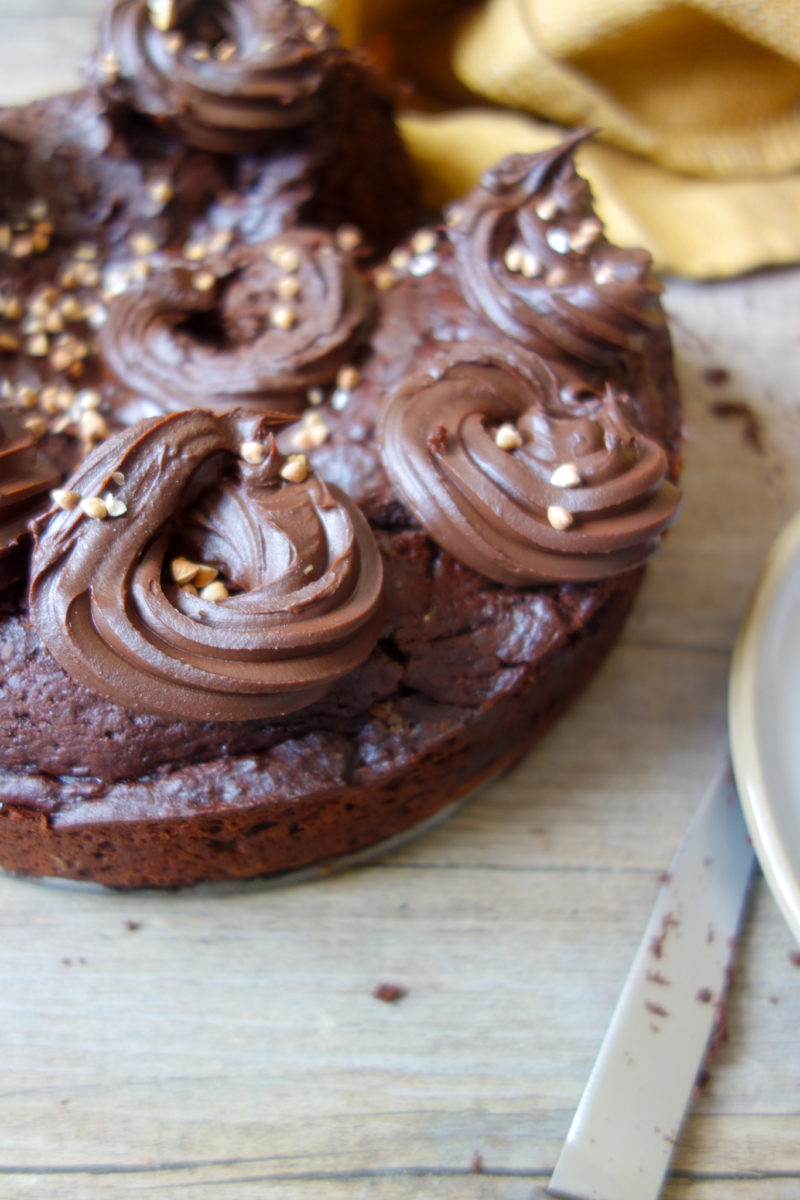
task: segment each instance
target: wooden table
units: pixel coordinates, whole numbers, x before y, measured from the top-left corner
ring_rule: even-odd
[[[591,688],[527,762],[435,833],[373,866],[302,887],[161,895],[99,895],[0,879],[0,1199],[75,1200],[105,1196],[184,1200],[525,1200],[550,1174],[666,866],[725,747],[726,678],[732,641],[763,554],[782,521],[800,504],[800,273],[794,269],[711,286],[673,282],[667,290],[686,405],[685,509],[650,573],[625,635]],[[800,977],[790,936],[763,881],[757,882],[728,1006],[729,1036],[684,1126],[664,1200],[795,1200],[800,1194]],[[4,0],[0,14],[0,78],[4,100],[71,83],[81,51],[89,45],[96,0]],[[742,418],[714,416],[713,403],[744,401],[759,418],[763,449],[752,444]],[[371,994],[385,980],[407,989],[400,1003],[382,1003]],[[731,380],[712,385],[704,373],[722,366]]]

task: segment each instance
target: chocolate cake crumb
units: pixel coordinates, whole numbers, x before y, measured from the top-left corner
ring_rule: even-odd
[[[723,367],[713,367],[706,369],[703,373],[703,377],[708,384],[712,386],[721,386],[729,382],[731,377],[729,371]]]
[[[407,990],[403,987],[397,984],[385,982],[380,984],[375,987],[372,993],[373,997],[387,1003],[397,1003],[407,995]]]
[[[711,989],[707,987],[703,987],[696,992],[696,999],[703,1004],[711,1002],[712,998],[712,994]]]
[[[655,1015],[665,1017],[669,1016],[668,1011],[661,1005],[655,1002],[649,1001],[645,1001],[645,1009]]]
[[[471,1171],[474,1173],[479,1174],[483,1172],[484,1168],[484,1161],[482,1155],[476,1150],[473,1154],[471,1164]]]
[[[800,950],[794,950],[789,953],[789,960],[791,964],[795,966],[800,967]]]
[[[650,949],[654,957],[661,958],[663,954],[663,948],[667,933],[670,927],[679,925],[679,923],[673,914],[669,913],[664,916],[660,933],[653,939]]]
[[[710,1082],[712,1077],[710,1072],[702,1067],[693,1087],[692,1094],[695,1099],[699,1097],[703,1090],[707,1087]]]
[[[668,986],[671,982],[659,971],[654,971],[648,970],[646,973],[646,977],[647,981],[655,984]]]
[[[432,453],[437,454],[445,454],[448,447],[448,435],[446,427],[442,424],[438,424],[434,429],[429,436],[427,442],[428,446]]]
[[[757,415],[748,403],[738,400],[722,400],[709,405],[712,415],[722,418],[743,418],[742,436],[745,443],[762,455],[765,451],[763,443],[761,423]]]
[[[125,929],[132,932],[141,928],[141,922],[129,919],[124,922]]]

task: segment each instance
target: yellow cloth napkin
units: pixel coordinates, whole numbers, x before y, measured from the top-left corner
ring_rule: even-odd
[[[597,137],[579,152],[579,167],[589,179],[612,241],[648,246],[661,270],[698,277],[725,276],[760,266],[800,260],[800,0],[489,0],[315,0],[323,14],[341,28],[348,43],[369,45],[398,80],[411,83],[418,111],[406,108],[401,122],[405,138],[420,167],[428,201],[439,204],[473,186],[482,170],[506,153],[549,146],[564,134],[553,125],[600,127]]]

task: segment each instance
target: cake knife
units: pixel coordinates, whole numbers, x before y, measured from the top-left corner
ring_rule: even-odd
[[[573,1200],[657,1200],[691,1094],[724,998],[732,955],[753,873],[754,856],[741,812],[729,762],[725,764],[696,811],[662,886],[547,1190],[539,1194]]]

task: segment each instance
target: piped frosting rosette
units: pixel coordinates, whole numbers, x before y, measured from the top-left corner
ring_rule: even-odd
[[[665,321],[657,298],[661,287],[652,272],[650,256],[644,251],[620,249],[609,244],[592,209],[588,184],[577,174],[571,157],[575,148],[587,135],[578,133],[562,144],[539,154],[512,155],[485,173],[477,190],[449,210],[448,235],[454,248],[461,288],[468,303],[504,332],[542,354],[603,366],[617,360],[621,351],[639,349],[644,333]]]
[[[499,583],[514,585],[597,580],[641,566],[657,550],[662,534],[677,513],[680,492],[667,480],[668,462],[660,445],[636,431],[625,417],[625,398],[610,392],[585,403],[580,415],[559,405],[556,380],[544,366],[520,370],[489,352],[449,363],[441,371],[409,380],[388,400],[380,430],[382,461],[400,497],[434,541],[458,560]]]
[[[33,435],[6,409],[0,407],[0,588],[12,582],[18,574],[11,564],[11,558],[28,541],[28,522],[50,506],[49,491],[59,484],[61,476],[39,452]]]
[[[200,396],[205,407],[222,412],[236,407],[297,413],[306,406],[309,387],[330,383],[350,353],[370,311],[362,281],[331,235],[315,229],[295,230],[256,246],[238,246],[217,265],[209,258],[199,271],[176,265],[158,270],[142,285],[133,285],[111,302],[99,342],[107,368],[127,392],[150,401],[149,411],[177,411],[195,406]]]
[[[381,557],[365,519],[353,502],[309,471],[302,456],[285,460],[276,450],[270,422],[254,417],[193,411],[145,421],[108,439],[90,455],[67,486],[81,503],[42,520],[32,562],[30,597],[32,618],[47,649],[73,679],[125,708],[174,718],[233,721],[286,715],[315,701],[337,680],[368,658],[384,620]]]
[[[319,91],[328,71],[337,36],[312,10],[291,0],[115,0],[100,22],[99,48],[91,69],[108,97],[165,123],[192,147],[224,153],[240,153],[266,149],[280,132],[309,124],[321,111]]]

